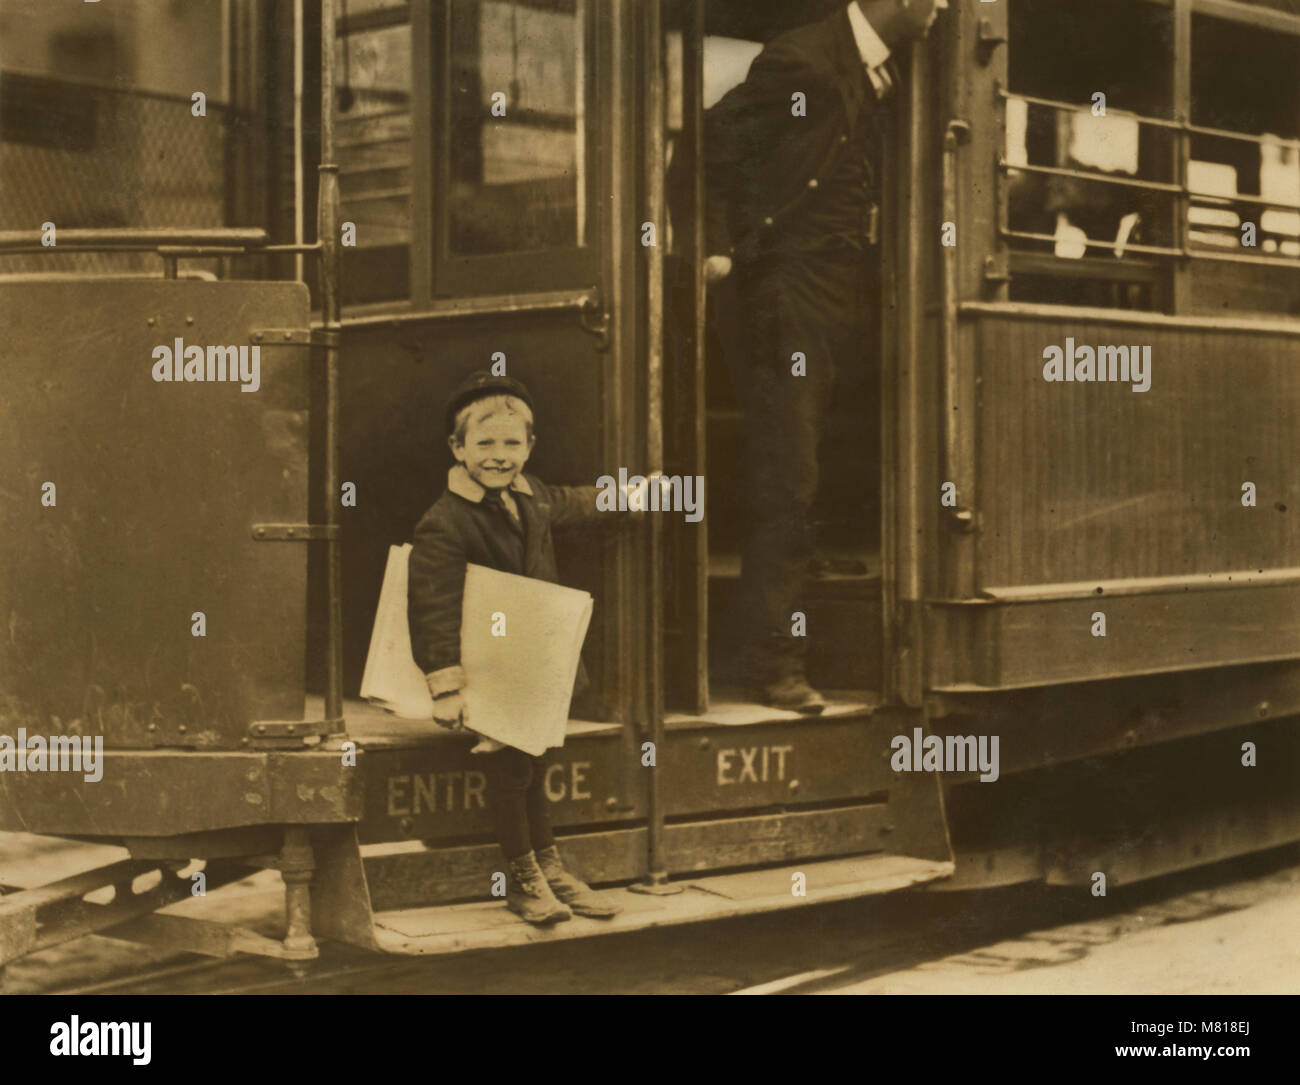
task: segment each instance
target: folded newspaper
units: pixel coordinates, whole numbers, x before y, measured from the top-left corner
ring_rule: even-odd
[[[534,755],[563,744],[574,683],[593,605],[591,594],[551,583],[468,564],[462,608],[461,661],[466,683],[462,693],[468,729]],[[360,692],[363,698],[403,718],[432,719],[432,703],[422,672],[412,657],[407,612],[407,571],[411,544],[391,546]]]

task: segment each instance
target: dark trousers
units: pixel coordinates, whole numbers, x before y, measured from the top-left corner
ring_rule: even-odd
[[[848,249],[806,256],[773,256],[740,267],[736,286],[745,350],[727,352],[744,412],[746,436],[743,483],[748,522],[742,557],[739,627],[743,636],[741,672],[751,680],[766,681],[802,672],[807,640],[792,635],[792,613],[807,610],[801,602],[814,549],[813,507],[821,479],[819,452],[828,429],[829,411],[840,368],[862,363],[872,352],[864,339],[869,291],[861,253]],[[806,375],[794,375],[795,353],[803,355]]]
[[[494,819],[498,841],[507,859],[514,859],[532,850],[540,850],[551,846],[554,842],[549,823],[548,801],[544,793],[545,762],[541,756],[535,757],[512,747],[479,756],[484,760],[491,811]]]

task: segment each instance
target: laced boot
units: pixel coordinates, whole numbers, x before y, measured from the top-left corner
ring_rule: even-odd
[[[624,909],[605,896],[594,891],[587,885],[566,870],[555,845],[536,852],[539,866],[549,886],[557,899],[567,905],[578,915],[596,918],[610,918],[619,914]]]
[[[566,905],[557,900],[539,866],[534,851],[529,851],[523,855],[508,861],[509,869],[506,899],[507,908],[527,922],[537,925],[545,925],[571,919],[573,914]]]

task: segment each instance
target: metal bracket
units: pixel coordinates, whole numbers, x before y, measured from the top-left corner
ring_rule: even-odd
[[[610,345],[610,328],[611,316],[609,310],[597,300],[585,299],[579,308],[578,315],[579,323],[583,330],[597,338],[597,350],[602,352],[608,350]]]
[[[311,346],[311,328],[259,328],[250,330],[249,334],[251,343],[262,345],[288,345]]]
[[[999,269],[997,257],[992,254],[987,254],[984,259],[982,277],[984,282],[989,285],[1009,283],[1013,277],[1007,272]]]
[[[255,541],[268,542],[294,542],[331,541],[341,538],[339,525],[271,523],[255,523],[250,527]]]
[[[1007,43],[1006,33],[994,30],[991,18],[984,17],[978,20],[977,28],[977,42],[980,53],[980,63],[985,66],[989,63],[993,51],[998,45]]]
[[[977,529],[978,523],[975,511],[967,507],[945,508],[949,527],[958,532],[964,534],[972,533]]]
[[[323,738],[328,735],[342,733],[345,729],[344,719],[330,719],[295,721],[255,721],[248,726],[249,738],[244,740],[245,744],[261,747],[298,747],[311,737]]]

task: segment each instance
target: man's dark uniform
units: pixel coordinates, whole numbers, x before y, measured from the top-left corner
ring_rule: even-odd
[[[743,664],[750,677],[767,683],[801,673],[805,638],[792,636],[792,612],[804,609],[799,599],[813,553],[812,508],[819,482],[818,441],[825,429],[836,368],[865,363],[864,318],[872,301],[866,288],[864,248],[873,242],[880,192],[883,109],[855,42],[846,10],[777,37],[756,57],[746,78],[705,114],[706,253],[732,256],[744,350],[727,344],[746,417],[745,502],[751,513],[743,554],[741,628],[749,639]],[[806,376],[792,374],[796,351],[806,358]],[[804,95],[804,117],[794,114],[795,93]]]

